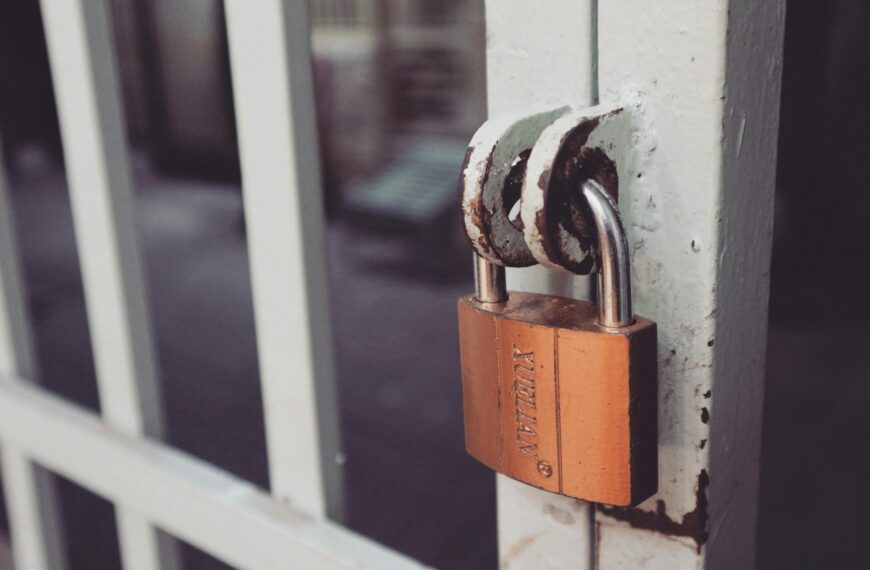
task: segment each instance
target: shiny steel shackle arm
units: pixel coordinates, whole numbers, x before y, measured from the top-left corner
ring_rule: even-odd
[[[600,309],[599,324],[605,327],[617,328],[631,325],[634,321],[631,299],[630,270],[628,244],[623,225],[615,203],[597,182],[588,179],[581,185],[581,193],[587,203],[597,231],[598,238],[597,243],[599,262],[598,281],[598,302]],[[475,254],[475,296],[480,302],[497,303],[505,302],[508,296],[505,281],[505,272],[503,267],[495,264]]]
[[[617,206],[614,201],[596,181],[588,180],[581,185],[581,192],[587,203],[597,231],[597,242],[599,267],[598,274],[598,288],[599,324],[605,327],[616,328],[628,326],[635,322],[631,300],[631,284],[628,242]]]

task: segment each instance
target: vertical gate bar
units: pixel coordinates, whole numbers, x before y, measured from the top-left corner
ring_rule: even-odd
[[[128,434],[161,438],[163,430],[153,341],[147,310],[145,287],[138,244],[124,125],[110,25],[110,17],[106,0],[41,0],[41,4],[61,129],[74,223],[81,264],[102,412],[107,422]],[[135,514],[117,508],[118,534],[125,569],[155,570],[173,568],[179,564],[174,542]]]
[[[643,160],[633,195],[620,198],[632,246],[636,311],[657,321],[659,338],[659,494],[636,510],[598,509],[598,569],[644,568],[657,570],[752,568],[754,559],[769,277],[785,0],[716,0],[702,3],[662,0],[653,5],[643,0],[609,0],[599,4],[599,62],[602,100],[640,100],[638,142]]]
[[[342,481],[339,457],[340,445],[328,293],[327,258],[312,72],[310,59],[307,3],[293,0],[263,0],[255,3],[227,2],[226,11],[245,209],[272,495],[318,517],[341,518]]]
[[[6,501],[12,536],[12,547],[16,570],[54,570],[67,568],[65,540],[57,496],[56,484],[50,473],[30,461],[15,447],[7,443],[1,443],[0,456]]]
[[[565,102],[578,105],[591,105],[597,101],[595,16],[596,0],[559,0],[545,3],[520,0],[486,0],[488,112],[491,117],[545,102]],[[591,568],[593,540],[592,523],[592,507],[588,504],[535,489],[499,475],[497,479],[500,566],[507,569],[570,568],[582,570]],[[525,269],[508,269],[507,276],[509,289],[582,296],[588,291],[588,279],[565,277],[537,266]]]
[[[28,315],[20,257],[10,194],[3,155],[0,151],[0,374],[17,375],[30,381],[37,381],[39,376],[34,344],[33,333]]]
[[[0,457],[8,515],[12,532],[13,548],[17,570],[61,570],[67,567],[65,543],[55,481],[48,472],[31,462],[8,442],[0,442]],[[34,382],[38,382],[38,369],[34,351],[33,336],[27,313],[19,255],[2,153],[0,151],[0,375],[18,376]]]

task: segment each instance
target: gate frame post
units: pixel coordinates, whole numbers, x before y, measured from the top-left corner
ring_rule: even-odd
[[[556,101],[585,106],[598,102],[632,104],[641,124],[633,139],[642,163],[639,178],[619,200],[631,246],[636,312],[657,321],[659,334],[659,493],[636,509],[597,508],[592,525],[591,507],[498,478],[500,560],[503,568],[563,567],[609,569],[643,567],[649,569],[751,568],[754,563],[774,190],[785,1],[722,0],[691,6],[677,0],[663,0],[652,5],[642,0],[563,0],[535,6],[516,0],[487,1],[489,114],[493,117],[524,106]],[[585,279],[570,281],[538,268],[508,271],[509,288],[560,294],[585,293]]]

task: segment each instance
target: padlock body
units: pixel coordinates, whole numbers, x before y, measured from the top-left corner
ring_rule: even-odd
[[[635,325],[613,330],[597,326],[598,309],[593,303],[552,296],[512,292],[506,304],[483,304],[468,294],[458,302],[466,445],[468,453],[497,472],[546,490],[593,502],[623,506],[636,505],[657,491],[657,405],[656,324],[638,316]]]

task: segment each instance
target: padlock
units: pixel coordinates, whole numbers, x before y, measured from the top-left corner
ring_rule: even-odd
[[[581,185],[586,212],[593,218],[597,242],[595,253],[598,266],[598,304],[554,296],[506,291],[504,268],[475,255],[475,293],[461,298],[458,303],[466,447],[471,456],[498,472],[541,489],[589,501],[621,506],[634,506],[657,492],[657,359],[655,322],[632,314],[628,246],[617,207],[602,187],[591,178]]]

